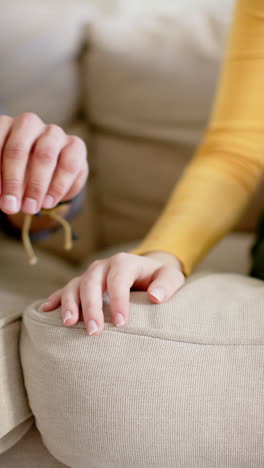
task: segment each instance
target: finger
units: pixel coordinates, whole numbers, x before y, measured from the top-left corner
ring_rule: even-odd
[[[47,298],[47,302],[45,302],[42,306],[42,311],[44,312],[48,312],[53,310],[59,307],[61,303],[61,297],[62,289],[60,289],[56,291]]]
[[[49,209],[57,205],[65,196],[69,191],[76,179],[86,160],[86,149],[84,143],[80,138],[71,136],[72,137],[68,137],[68,143],[61,152],[53,178],[48,189],[47,194],[43,202],[43,207]]]
[[[21,200],[23,195],[24,187],[25,174],[28,161],[33,145],[45,127],[44,123],[39,118],[37,115],[30,113],[26,113],[15,120],[10,133],[8,137],[4,148],[2,152],[2,192],[0,202],[0,206],[3,211],[8,214],[14,214],[21,210]]]
[[[108,262],[104,261],[97,261],[92,263],[82,278],[80,288],[80,293],[83,318],[88,335],[98,335],[103,329],[104,324],[103,305],[103,294],[106,289],[106,275],[108,268]]]
[[[67,193],[63,198],[63,201],[71,200],[73,198],[81,191],[85,184],[88,176],[88,164],[87,167],[79,172],[75,181],[70,189]]]
[[[24,192],[22,207],[22,212],[29,214],[35,214],[40,210],[54,173],[60,153],[65,145],[66,139],[66,135],[62,129],[56,125],[48,125],[42,135],[38,139],[33,152],[30,158],[29,166],[27,171],[26,184]]]
[[[68,283],[63,289],[61,297],[61,301],[62,317],[65,325],[68,326],[74,325],[78,322],[80,314],[79,315],[80,303],[80,279],[78,276]]]
[[[171,266],[162,266],[154,275],[154,279],[151,283],[148,288],[147,293],[151,300],[156,303],[166,302],[168,300],[184,285],[185,281],[184,274],[180,271]]]
[[[129,314],[129,309],[130,289],[134,283],[137,273],[135,269],[135,264],[129,254],[121,253],[111,258],[111,264],[109,272],[107,276],[107,289],[110,300],[110,307],[113,320],[116,326],[122,326],[127,322]]]
[[[1,160],[2,150],[12,126],[13,120],[11,117],[4,115],[0,115],[0,162]],[[0,178],[0,195],[1,193],[1,176]],[[1,169],[1,165],[0,163],[0,167]]]

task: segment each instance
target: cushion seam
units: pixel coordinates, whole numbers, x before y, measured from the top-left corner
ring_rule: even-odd
[[[22,320],[22,316],[24,314],[21,314],[21,316],[15,319],[16,320],[11,320],[6,323],[2,325],[1,324],[1,320],[0,323],[0,333],[1,331],[2,330],[13,324],[17,322],[21,322]]]
[[[204,343],[192,341],[186,341],[177,339],[173,339],[166,337],[163,338],[150,335],[141,334],[137,333],[126,332],[122,330],[119,328],[115,329],[104,329],[103,332],[118,333],[140,336],[141,336],[145,338],[149,338],[156,339],[164,341],[169,341],[173,342],[189,344],[193,344],[205,346],[264,346],[264,343]],[[50,325],[55,327],[60,328],[72,329],[74,327],[65,327],[61,325],[47,323],[43,321],[37,320],[33,318],[29,319],[39,324],[43,324],[46,326],[50,326]],[[76,327],[75,329],[85,330],[85,327]]]

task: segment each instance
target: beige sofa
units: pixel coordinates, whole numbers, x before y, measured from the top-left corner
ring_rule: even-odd
[[[62,10],[61,2],[52,1],[8,8],[0,31],[1,42],[7,45],[2,57],[0,100],[7,113],[14,115],[28,109],[86,139],[89,149],[90,177],[85,208],[73,223],[80,238],[72,252],[66,254],[61,246],[61,231],[38,245],[39,264],[34,268],[28,267],[22,245],[2,236],[0,247],[1,264],[0,359],[0,468],[56,467],[69,466],[73,468],[191,468],[258,468],[264,465],[263,436],[263,298],[262,282],[248,277],[249,253],[258,216],[262,209],[263,193],[260,188],[236,230],[220,242],[201,263],[182,290],[164,306],[151,305],[143,292],[132,292],[129,324],[121,330],[115,327],[111,320],[108,298],[104,297],[105,328],[101,337],[87,337],[82,322],[71,328],[63,327],[59,310],[44,315],[39,308],[45,297],[98,257],[103,258],[119,251],[129,251],[146,233],[161,211],[173,186],[191,157],[208,119],[225,42],[228,20],[197,4],[190,16],[159,15],[144,17],[102,17],[83,2],[67,2]]]

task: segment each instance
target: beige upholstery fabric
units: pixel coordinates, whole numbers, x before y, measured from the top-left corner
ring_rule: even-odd
[[[61,259],[55,258],[46,252],[42,252],[35,245],[35,250],[39,260],[36,266],[29,266],[27,258],[22,243],[6,239],[4,236],[0,235],[0,262],[2,266],[0,273],[0,285],[1,289],[11,296],[15,294],[21,297],[21,311],[31,301],[41,297],[44,298],[56,289],[60,287],[74,275],[74,271],[67,262]]]
[[[97,201],[99,222],[100,243],[102,248],[144,236],[158,216],[165,204],[174,185],[182,173],[184,167],[193,155],[209,117],[216,86],[220,63],[223,55],[228,22],[217,12],[197,5],[194,12],[187,10],[186,15],[161,14],[138,17],[117,17],[98,20],[89,27],[87,34],[89,46],[87,50],[84,68],[87,116],[92,127],[90,158],[95,166],[98,197]],[[264,191],[263,186],[238,226],[238,230],[253,229],[261,209]]]
[[[0,456],[0,468],[27,468],[31,467],[46,468],[62,468],[67,466],[62,464],[51,455],[43,444],[40,434],[33,423],[31,427],[26,434],[15,446]]]
[[[3,455],[19,442],[25,436],[32,426],[34,422],[33,417],[34,416],[31,416],[23,422],[19,424],[17,422],[17,426],[14,429],[10,430],[7,434],[0,439],[0,465],[1,467],[2,459]],[[27,398],[25,395],[25,402],[24,406],[27,407],[28,405]],[[21,396],[22,392],[20,392],[20,398],[21,400]],[[17,414],[16,412],[16,416],[17,418]],[[16,410],[17,412],[17,407]]]
[[[7,293],[1,287],[0,292],[1,303],[0,314],[0,407],[0,454],[7,450],[21,438],[32,423],[31,419],[32,414],[28,404],[27,398],[24,386],[22,372],[19,355],[19,340],[21,320],[21,304],[23,300],[19,295],[13,296]]]
[[[105,328],[100,337],[88,337],[82,322],[71,328],[63,327],[59,310],[47,314],[41,313],[39,301],[28,308],[23,318],[21,341],[21,354],[26,386],[37,426],[49,451],[63,463],[75,468],[148,468],[249,468],[258,468],[264,464],[263,434],[264,428],[263,399],[264,353],[263,282],[239,274],[206,272],[198,272],[188,279],[186,285],[168,302],[161,306],[150,303],[144,292],[132,292],[129,323],[123,329],[113,326],[107,296],[104,301]]]
[[[62,285],[73,276],[73,272],[66,263],[39,252],[40,263],[34,267],[29,266],[22,245],[17,242],[8,241],[5,237],[1,235],[0,246],[0,261],[1,265],[0,282],[0,400],[0,454],[7,450],[21,439],[28,430],[32,424],[32,413],[28,403],[24,385],[19,353],[19,343],[21,324],[21,317],[26,306],[39,297],[45,298],[54,290]]]
[[[81,0],[73,2],[62,2],[58,0],[34,1],[21,2],[20,0],[12,0],[12,2],[2,2],[1,7],[0,30],[0,42],[5,45],[0,50],[1,65],[0,88],[0,98],[1,110],[11,115],[16,115],[26,111],[35,112],[48,122],[65,126],[75,118],[80,106],[80,75],[78,65],[78,59],[82,45],[83,36],[82,27],[94,17],[91,7]]]

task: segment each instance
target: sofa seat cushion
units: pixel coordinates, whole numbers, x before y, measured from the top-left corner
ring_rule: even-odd
[[[12,295],[6,292],[1,287],[0,292],[1,307],[0,308],[0,404],[0,413],[1,417],[0,432],[0,454],[7,450],[21,438],[29,428],[32,423],[32,414],[28,402],[23,380],[23,376],[20,362],[19,351],[19,341],[21,322],[21,314],[23,310],[23,305],[21,311],[21,306],[23,302],[23,298],[18,295]]]
[[[49,313],[42,313],[40,300],[28,307],[24,315],[20,346],[25,383],[36,424],[49,451],[61,462],[75,468],[159,468],[164,465],[168,468],[237,468],[260,467],[264,462],[264,451],[262,441],[264,422],[263,408],[264,344],[263,282],[238,273],[226,273],[206,270],[194,273],[171,300],[162,305],[150,303],[145,292],[131,291],[129,321],[125,327],[118,328],[112,323],[108,295],[104,295],[103,309],[105,318],[104,330],[99,337],[88,337],[82,321],[70,328],[63,326],[60,309]]]
[[[33,266],[29,265],[28,260],[22,242],[11,240],[0,233],[0,261],[2,271],[0,277],[0,285],[1,289],[11,294],[17,294],[22,298],[21,307],[22,310],[31,301],[42,297],[46,297],[56,289],[62,286],[74,274],[74,270],[68,262],[62,259],[57,258],[50,254],[39,249],[35,243],[34,247],[38,260],[37,264]]]
[[[22,439],[12,448],[0,456],[0,466],[4,468],[28,468],[31,466],[41,468],[65,468],[67,465],[62,464],[51,455],[43,444],[41,437],[33,421],[30,428]]]
[[[66,263],[41,252],[38,252],[39,262],[35,267],[29,266],[22,244],[18,242],[8,240],[1,235],[0,246],[0,261],[1,265],[0,288],[0,404],[0,455],[19,441],[29,429],[33,422],[31,409],[28,403],[27,395],[25,390],[19,352],[19,344],[21,325],[21,318],[25,307],[38,298],[45,298],[54,290],[62,285],[73,276],[73,271]]]

